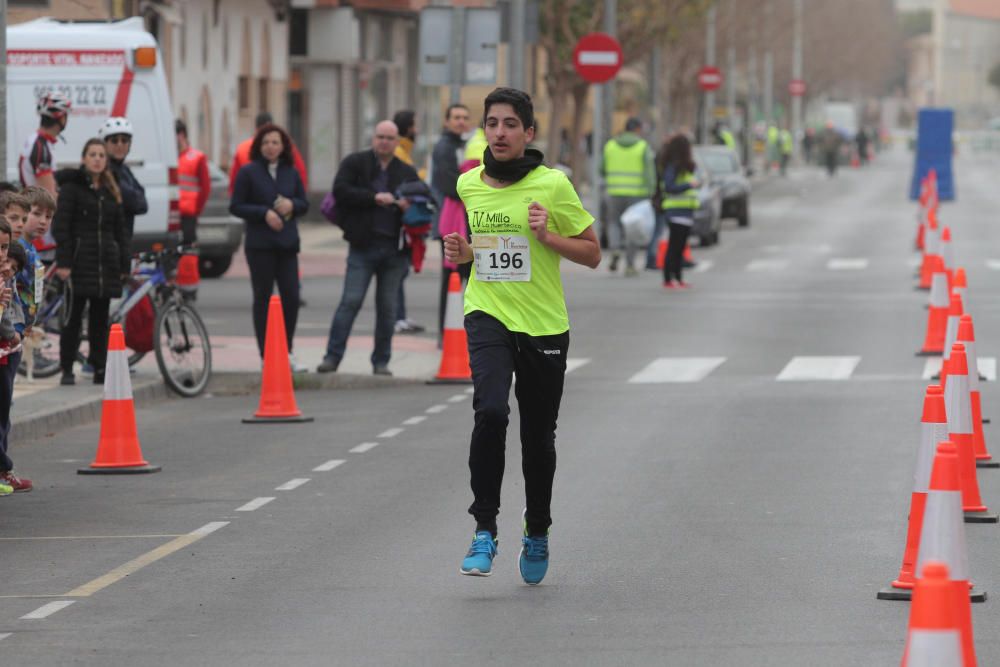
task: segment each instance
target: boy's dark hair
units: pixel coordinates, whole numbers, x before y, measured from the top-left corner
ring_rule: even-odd
[[[17,185],[8,181],[0,181],[0,193],[7,192],[17,192],[21,189]]]
[[[27,186],[21,193],[28,201],[31,207],[37,207],[43,210],[48,211],[55,212],[56,208],[56,203],[55,199],[48,190],[39,186]]]
[[[182,119],[176,119],[175,124],[175,134],[182,134],[186,137],[188,136],[188,132],[186,124]]]
[[[398,132],[400,137],[408,137],[411,129],[412,129],[415,123],[415,112],[411,110],[401,110],[396,113],[393,118],[393,122],[397,126]]]
[[[529,95],[523,91],[514,88],[500,87],[491,92],[485,99],[483,120],[484,124],[491,107],[496,104],[509,104],[521,121],[525,130],[535,127],[535,121],[533,113],[533,104]]]
[[[268,123],[258,128],[251,145],[250,154],[251,160],[257,160],[262,158],[261,150],[261,145],[264,137],[268,134],[274,132],[279,133],[283,145],[283,149],[278,158],[280,164],[290,165],[294,164],[291,139],[285,130],[279,126],[272,123]]]
[[[453,110],[457,108],[464,109],[468,112],[468,108],[465,104],[459,103],[453,103],[448,106],[445,113],[445,117],[444,117],[446,121],[450,119],[451,114]]]
[[[15,271],[15,274],[21,272],[27,264],[27,254],[25,248],[19,243],[11,243],[8,252],[8,258],[17,264]]]
[[[10,238],[12,235],[12,231],[10,226],[6,219],[0,216],[0,233],[6,234]]]
[[[30,211],[31,204],[27,197],[21,193],[16,191],[8,191],[0,193],[0,212],[5,214],[10,207],[15,206],[21,208],[25,211]]]

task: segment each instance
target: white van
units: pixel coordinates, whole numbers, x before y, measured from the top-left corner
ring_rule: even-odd
[[[41,93],[55,89],[73,100],[67,127],[52,150],[56,168],[79,166],[82,148],[87,139],[98,136],[98,129],[109,116],[124,116],[132,123],[135,133],[127,163],[145,190],[150,212],[135,219],[133,250],[148,249],[151,243],[179,239],[180,223],[177,178],[177,155],[173,113],[161,57],[154,37],[145,30],[141,17],[110,23],[68,23],[46,18],[11,26],[7,30],[7,180],[18,182],[18,156],[25,142],[40,126],[35,103]]]

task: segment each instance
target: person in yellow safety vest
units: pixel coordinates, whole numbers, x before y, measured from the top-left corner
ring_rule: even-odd
[[[779,141],[779,129],[772,124],[767,127],[766,141],[765,162],[765,172],[769,172],[772,166],[779,162],[779,151],[778,147]]]
[[[690,140],[684,134],[677,134],[670,139],[657,158],[657,165],[661,178],[659,189],[663,196],[660,206],[660,214],[666,222],[669,230],[669,239],[663,267],[664,289],[680,289],[690,287],[683,280],[682,274],[684,250],[694,221],[694,215],[700,204],[698,189],[700,185],[695,176],[696,165],[693,159]]]
[[[463,161],[474,160],[478,162],[482,162],[485,151],[488,145],[483,128],[477,127],[474,133],[466,142]]]
[[[791,131],[786,127],[781,130],[779,134],[780,166],[780,172],[782,176],[786,176],[787,167],[792,155],[794,146],[794,140]]]
[[[735,138],[731,131],[721,123],[716,123],[714,131],[716,139],[716,143],[724,145],[733,150],[736,151],[737,147]]]
[[[656,176],[653,151],[647,142],[640,136],[642,124],[640,119],[633,117],[627,120],[624,132],[612,138],[604,147],[600,172],[604,178],[607,197],[607,235],[608,247],[612,254],[609,270],[613,272],[617,270],[624,244],[624,231],[620,218],[628,207],[650,197],[655,188]],[[624,249],[626,261],[625,276],[630,278],[639,274],[633,262],[638,249],[628,244]]]

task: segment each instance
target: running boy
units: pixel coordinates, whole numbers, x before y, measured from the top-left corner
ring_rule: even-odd
[[[527,147],[536,134],[531,97],[513,88],[497,88],[485,99],[484,124],[488,145],[482,164],[460,177],[457,190],[467,210],[472,236],[471,244],[457,233],[444,238],[446,259],[457,264],[474,263],[465,296],[465,321],[474,387],[474,418],[469,461],[474,500],[468,512],[477,519],[474,539],[461,567],[462,575],[489,576],[498,547],[497,531],[512,376],[517,373],[515,392],[521,416],[522,467],[525,480],[526,501],[519,569],[526,584],[539,584],[547,572],[551,496],[556,462],[555,427],[562,393],[569,339],[569,324],[559,267],[562,258],[596,269],[602,257],[592,220],[564,173],[542,166],[542,153]]]

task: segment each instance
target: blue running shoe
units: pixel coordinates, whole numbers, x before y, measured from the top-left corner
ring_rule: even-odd
[[[491,575],[492,562],[498,551],[498,542],[489,531],[477,531],[461,567],[461,573],[470,576],[487,576]]]
[[[531,585],[538,585],[546,575],[549,560],[548,535],[539,537],[528,536],[526,518],[523,522],[524,526],[524,534],[522,538],[522,547],[519,557],[519,571],[525,583]]]

